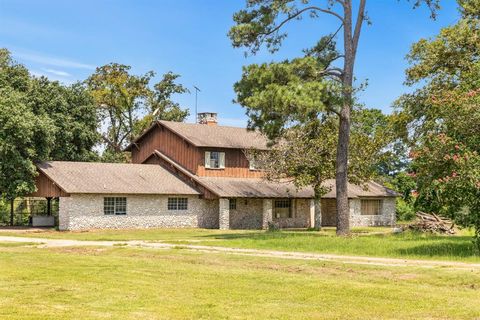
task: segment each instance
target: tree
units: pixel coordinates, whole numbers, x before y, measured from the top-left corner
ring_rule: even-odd
[[[99,142],[99,138],[97,130],[98,126],[98,122],[95,105],[92,98],[83,84],[79,83],[68,86],[64,86],[55,81],[51,81],[44,77],[30,79],[30,88],[27,93],[27,103],[32,111],[36,114],[47,115],[53,122],[56,128],[55,132],[54,143],[48,157],[49,159],[69,161],[92,161],[97,159],[98,155],[93,149],[95,145]]]
[[[34,179],[36,175],[36,169],[34,163],[37,161],[45,160],[48,156],[54,141],[54,136],[55,128],[52,121],[46,116],[37,116],[28,108],[25,95],[8,87],[2,87],[0,91],[0,131],[0,194],[8,200],[12,200],[17,197],[22,196],[35,191]]]
[[[141,108],[143,107],[142,100],[146,98],[149,94],[148,84],[154,73],[150,71],[141,76],[131,75],[128,70],[132,67],[115,63],[111,63],[97,68],[95,73],[90,76],[86,82],[94,99],[100,115],[100,120],[106,124],[107,128],[102,138],[106,145],[106,151],[118,156],[122,157],[122,149],[133,139],[134,133],[134,126]]]
[[[115,63],[111,63],[98,68],[96,72],[89,77],[86,82],[98,108],[101,122],[106,126],[106,132],[101,136],[106,146],[103,160],[122,161],[126,160],[123,150],[131,141],[154,121],[160,119],[176,121],[183,121],[188,115],[188,111],[181,109],[179,105],[171,100],[172,94],[181,94],[188,91],[182,86],[174,82],[179,76],[170,72],[166,73],[161,81],[154,85],[153,91],[149,86],[151,80],[155,74],[152,70],[140,76],[130,74],[130,66]]]
[[[180,94],[189,93],[189,90],[182,85],[175,82],[180,76],[169,71],[168,73],[164,74],[162,80],[155,84],[146,101],[149,113],[142,119],[138,121],[134,129],[135,135],[139,135],[152,124],[155,120],[161,120],[181,122],[185,120],[189,115],[189,109],[182,109],[179,103],[173,101],[172,99],[174,94]]]
[[[337,235],[345,235],[349,233],[349,215],[347,186],[348,157],[349,148],[351,115],[354,103],[354,91],[353,84],[356,55],[363,23],[366,19],[366,0],[359,0],[357,10],[354,14],[351,0],[326,0],[323,6],[308,0],[247,0],[247,9],[236,13],[233,18],[236,24],[230,31],[229,35],[234,47],[247,47],[251,53],[255,54],[264,43],[271,52],[278,50],[287,33],[280,33],[285,25],[294,20],[299,20],[306,14],[313,18],[317,18],[322,14],[328,15],[339,21],[339,27],[334,33],[320,38],[320,43],[325,44],[316,49],[322,51],[327,50],[331,54],[328,44],[332,41],[339,31],[343,29],[343,53],[336,55],[323,54],[322,57],[330,57],[330,62],[325,64],[319,75],[332,79],[340,84],[341,98],[336,108],[331,109],[338,117],[339,121],[336,160],[337,227]],[[268,123],[261,121],[257,123],[254,118],[250,126],[264,131],[264,127],[271,128],[289,126],[288,122],[284,122],[282,117],[272,117]],[[434,10],[438,6],[436,0],[426,0],[427,5]],[[343,58],[343,67],[334,67],[334,62]],[[319,92],[317,101],[319,105],[323,99]],[[415,7],[421,4],[422,0],[414,1]],[[314,86],[310,89],[315,90]]]
[[[480,82],[478,76],[480,68],[480,8],[475,0],[459,1],[462,18],[455,25],[442,29],[439,35],[432,39],[423,39],[413,45],[408,58],[411,65],[407,70],[407,85],[423,84],[411,94],[404,95],[397,101],[398,113],[398,124],[403,127],[402,136],[410,145],[411,149],[410,155],[419,193],[418,200],[424,208],[450,217],[463,226],[476,228],[476,244],[480,250],[480,129]]]
[[[32,77],[24,66],[13,61],[7,49],[0,49],[0,192],[2,196],[10,200],[20,197],[35,191],[34,179],[37,175],[35,163],[46,160],[91,160],[95,158],[94,146],[97,141],[96,129],[97,125],[96,117],[91,98],[83,86],[77,84],[70,86],[63,86],[57,82],[53,82],[43,77],[39,78]]]

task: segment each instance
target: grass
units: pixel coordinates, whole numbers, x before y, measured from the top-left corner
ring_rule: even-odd
[[[87,240],[118,240],[123,241],[132,240],[162,241],[181,244],[198,244],[230,247],[325,253],[349,255],[444,260],[480,261],[472,242],[472,232],[465,230],[455,236],[445,236],[407,232],[400,234],[392,234],[390,228],[354,228],[352,237],[342,238],[334,236],[334,228],[324,228],[321,232],[311,231],[281,231],[277,232],[221,230],[191,229],[157,229],[135,230],[100,230],[84,232],[60,232],[52,230],[48,231],[22,233],[0,232],[0,235],[14,235],[34,237]]]
[[[184,250],[157,250],[120,247],[108,248],[83,247],[61,248],[1,247],[0,252],[0,319],[168,319],[366,319],[472,319],[480,315],[480,272],[436,268],[432,269],[419,268],[356,266],[333,263],[199,253],[194,253]]]

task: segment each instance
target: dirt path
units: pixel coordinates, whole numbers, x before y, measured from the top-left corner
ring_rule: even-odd
[[[91,241],[60,239],[32,238],[24,237],[0,236],[0,242],[32,243],[41,248],[52,247],[93,246],[106,246],[110,247],[119,246],[124,246],[148,248],[159,249],[174,249],[179,248],[187,250],[210,253],[220,253],[264,257],[271,257],[285,259],[314,260],[340,262],[340,263],[366,265],[379,266],[404,267],[416,267],[433,268],[437,267],[448,268],[461,269],[480,270],[480,263],[474,263],[450,261],[444,261],[422,260],[390,258],[373,257],[342,255],[315,253],[292,252],[271,250],[246,249],[197,245],[189,245],[185,244],[179,245],[160,242],[150,242],[137,240],[125,241]]]

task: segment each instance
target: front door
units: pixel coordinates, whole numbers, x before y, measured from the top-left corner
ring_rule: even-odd
[[[336,226],[336,218],[337,214],[336,203],[336,199],[322,199],[321,202],[321,210],[322,216],[321,225],[324,226]]]

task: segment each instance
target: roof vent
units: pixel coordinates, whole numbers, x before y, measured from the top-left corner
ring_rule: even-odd
[[[217,113],[207,112],[201,112],[203,113],[198,113],[198,122],[199,124],[203,124],[211,126],[213,126],[217,125],[218,121],[217,120]]]

